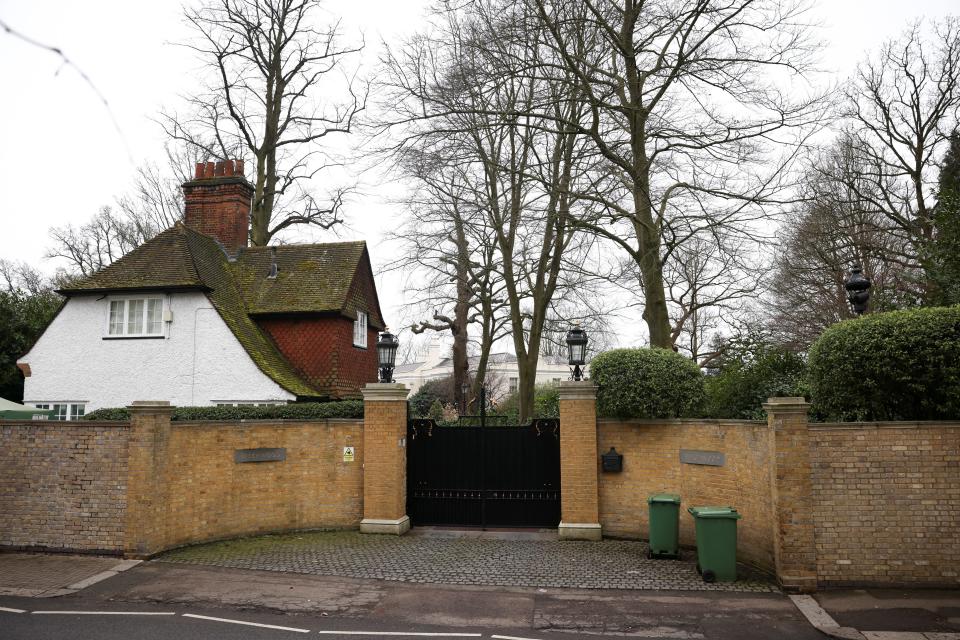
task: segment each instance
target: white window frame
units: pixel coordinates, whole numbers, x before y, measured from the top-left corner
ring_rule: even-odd
[[[81,419],[86,413],[85,407],[86,402],[55,401],[57,402],[52,402],[34,403],[34,408],[48,410],[54,410],[54,414],[48,420],[55,421],[73,421]],[[63,408],[62,418],[60,416],[60,408]]]
[[[516,393],[519,389],[519,377],[508,377],[508,393]]]
[[[363,311],[357,311],[357,318],[354,323],[353,346],[366,349],[368,345],[367,335],[368,331],[368,313]]]
[[[165,338],[164,324],[164,314],[165,304],[163,296],[153,295],[113,297],[108,298],[104,337],[113,339],[126,338]],[[129,327],[129,317],[130,305],[135,302],[142,302],[142,308],[138,332],[130,332]],[[149,310],[151,301],[156,301],[159,305],[159,322],[157,332],[148,332]],[[111,332],[112,324],[111,315],[115,302],[122,308],[119,326],[120,332]]]

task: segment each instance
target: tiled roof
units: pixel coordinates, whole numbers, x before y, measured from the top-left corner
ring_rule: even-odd
[[[355,313],[350,304],[349,293],[362,260],[367,260],[365,243],[361,241],[318,244],[303,244],[245,248],[230,266],[250,314],[308,313],[313,312],[339,312],[354,318]],[[384,326],[379,309],[370,309],[370,324],[378,329]],[[276,277],[267,277],[275,260],[277,267]]]
[[[61,293],[90,292],[163,288],[204,288],[204,284],[198,274],[191,257],[185,234],[181,230],[181,226],[177,225],[159,234],[149,241],[92,275],[61,289]]]
[[[330,394],[317,388],[301,376],[252,318],[250,314],[328,312],[348,313],[350,286],[363,259],[369,263],[364,242],[276,246],[277,278],[268,278],[273,255],[272,247],[244,249],[236,261],[228,261],[226,254],[215,240],[181,224],[177,224],[92,276],[65,287],[61,292],[66,295],[111,291],[184,288],[203,289],[222,318],[259,368],[284,389],[301,398],[323,397]],[[383,327],[380,309],[370,309],[370,324],[375,327]]]

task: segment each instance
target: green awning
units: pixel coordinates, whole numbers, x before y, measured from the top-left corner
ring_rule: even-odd
[[[0,399],[0,419],[9,420],[40,420],[47,419],[53,414],[52,410],[44,409],[40,409],[20,404],[1,398]]]

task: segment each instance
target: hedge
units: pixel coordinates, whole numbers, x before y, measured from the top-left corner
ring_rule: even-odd
[[[759,344],[744,352],[734,354],[720,364],[716,373],[705,377],[707,400],[707,415],[712,418],[766,420],[766,414],[761,405],[771,397],[780,396],[807,396],[806,363],[803,357],[784,348],[773,345]]]
[[[175,421],[198,420],[238,420],[283,419],[310,420],[332,418],[363,418],[363,400],[345,400],[321,403],[303,403],[263,406],[212,406],[176,407],[173,411],[171,419]],[[85,420],[130,420],[130,413],[128,408],[103,408],[84,415]]]
[[[960,307],[915,309],[873,314],[835,324],[826,330],[811,347],[809,355],[809,383],[813,408],[820,419],[834,421],[854,421],[939,420],[960,418]]]
[[[705,401],[704,380],[699,367],[691,360],[671,350],[659,349],[616,349],[599,354],[590,364],[591,379],[599,386],[597,403],[598,415],[622,419],[639,418],[657,418],[698,417],[702,412]]]
[[[559,387],[555,384],[548,383],[535,385],[534,392],[534,401],[532,413],[532,418],[559,418]],[[519,392],[513,392],[496,403],[496,413],[508,416],[509,421],[517,423],[519,419]]]

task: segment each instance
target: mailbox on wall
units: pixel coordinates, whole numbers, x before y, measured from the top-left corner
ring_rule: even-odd
[[[605,472],[621,472],[623,463],[623,455],[617,453],[614,447],[611,447],[609,451],[601,455],[602,469]]]

